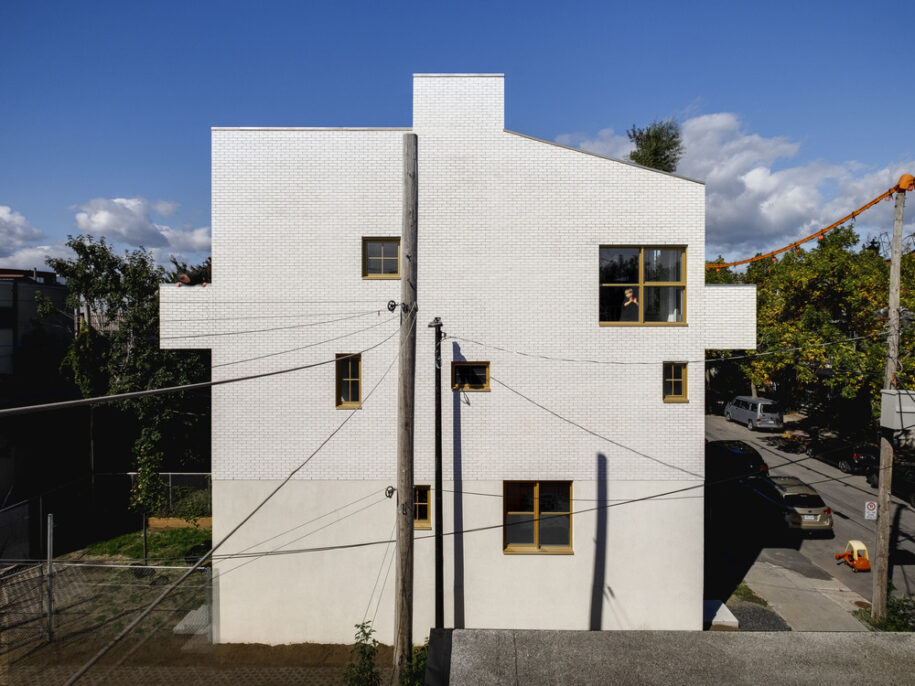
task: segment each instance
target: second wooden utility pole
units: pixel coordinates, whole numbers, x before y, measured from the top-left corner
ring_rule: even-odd
[[[884,619],[887,607],[890,527],[890,496],[892,476],[893,448],[889,438],[889,429],[881,428],[880,450],[877,534],[876,553],[874,557],[874,568],[871,615],[877,621]],[[899,311],[900,305],[901,244],[905,193],[911,186],[910,177],[903,176],[896,188],[894,227],[891,249],[889,292],[888,327],[884,389],[895,389],[900,335]]]
[[[394,683],[400,683],[400,671],[412,660],[413,589],[414,493],[413,460],[414,456],[414,410],[417,297],[417,227],[418,202],[417,179],[417,134],[408,133],[403,136],[403,222],[400,252],[401,276],[401,313],[398,407],[397,539],[396,601],[394,655]]]

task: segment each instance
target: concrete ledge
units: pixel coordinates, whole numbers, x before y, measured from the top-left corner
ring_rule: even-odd
[[[739,623],[737,619],[726,605],[721,600],[703,600],[703,626],[706,627],[722,629],[739,629]]]
[[[857,633],[613,631],[606,632],[481,630],[455,630],[452,635],[451,686],[468,686],[546,684],[578,685],[637,684],[722,684],[755,685],[768,682],[788,684],[815,683],[843,683],[858,677],[872,684],[910,683],[915,668],[915,641],[910,634]]]

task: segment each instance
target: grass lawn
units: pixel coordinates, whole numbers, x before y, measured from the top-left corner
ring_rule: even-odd
[[[211,539],[212,533],[210,529],[189,527],[159,531],[147,531],[148,555],[151,560],[167,560],[183,562],[189,550],[194,547],[206,545]],[[143,559],[143,542],[142,531],[137,531],[94,543],[74,555],[123,559]]]

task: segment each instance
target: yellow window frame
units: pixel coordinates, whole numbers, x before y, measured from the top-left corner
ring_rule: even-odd
[[[431,489],[429,485],[414,485],[414,529],[423,529],[427,530],[432,528],[431,523]],[[422,516],[424,511],[425,517]]]
[[[688,365],[684,362],[664,362],[662,368],[662,395],[664,403],[684,403],[688,402],[688,394],[687,377]],[[680,394],[666,393],[667,383],[681,382],[682,385]]]
[[[626,326],[687,326],[687,253],[686,246],[672,245],[645,245],[647,246],[601,244],[597,253],[600,259],[600,249],[639,249],[638,267],[639,271],[637,283],[627,283],[619,282],[605,283],[599,280],[598,293],[598,308],[600,314],[600,289],[604,287],[614,287],[638,289],[639,297],[639,317],[637,321],[612,322],[599,320],[599,326],[603,327]],[[646,287],[682,287],[682,321],[676,322],[650,322],[644,321],[644,304]],[[681,281],[646,281],[644,271],[645,250],[680,250]],[[597,270],[600,276],[600,262]]]
[[[490,361],[453,361],[451,365],[451,385],[452,391],[479,392],[487,392],[491,390],[490,383]],[[472,367],[474,366],[481,366],[485,367],[485,382],[483,386],[479,387],[464,383],[458,383],[457,374],[457,369],[463,367]]]
[[[336,389],[335,404],[338,409],[356,409],[361,408],[361,392],[362,388],[361,377],[361,354],[349,354],[343,353],[336,355]],[[350,392],[355,384],[357,400],[343,400],[343,391],[346,384],[350,386]]]
[[[400,237],[362,237],[362,279],[374,279],[389,280],[400,279],[401,275],[400,260]],[[369,272],[370,261],[381,260],[382,269],[386,260],[392,260],[396,261],[396,273],[383,273],[373,272]],[[382,256],[370,258],[368,255],[368,247],[370,243],[382,243]],[[393,245],[394,256],[390,256],[386,250]]]
[[[555,481],[549,480],[532,481],[528,480],[503,481],[503,554],[534,554],[545,555],[558,554],[562,555],[573,554],[573,497],[572,482],[559,480]],[[540,545],[540,519],[550,516],[568,516],[569,526],[569,542],[568,546]],[[564,484],[568,486],[569,511],[540,512],[540,486],[547,483],[552,484]],[[509,544],[507,537],[507,519],[509,515],[528,515],[532,515],[534,527],[534,542],[530,544]],[[511,511],[507,509],[508,497],[508,489],[511,484],[534,484],[534,512],[518,511]]]

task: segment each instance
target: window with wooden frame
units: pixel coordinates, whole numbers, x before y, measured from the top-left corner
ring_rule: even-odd
[[[361,354],[336,354],[336,408],[341,409],[355,409],[361,407]]]
[[[430,486],[426,485],[414,485],[414,529],[431,529],[430,496]]]
[[[663,365],[663,401],[667,403],[683,403],[688,402],[687,387],[687,363],[675,362],[665,362]]]
[[[503,549],[505,553],[534,554],[572,554],[572,483],[568,481],[506,481],[504,485],[504,504]]]
[[[480,362],[463,362],[452,362],[451,373],[451,383],[453,391],[490,391],[490,364],[488,361]]]
[[[686,249],[682,247],[601,246],[599,250],[599,322],[601,326],[631,325],[684,325],[686,321]]]
[[[400,279],[400,238],[373,238],[363,237],[362,242],[362,274],[364,279]]]

